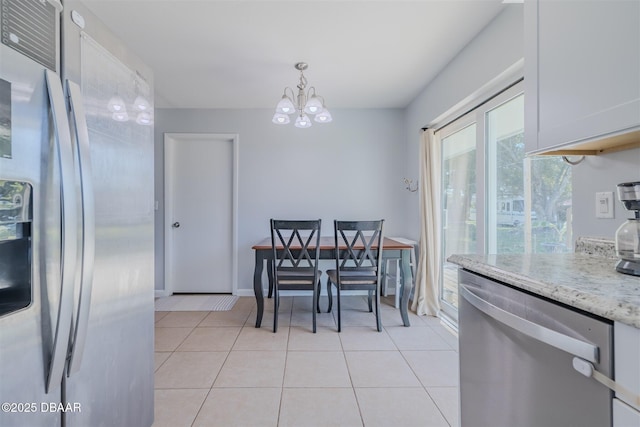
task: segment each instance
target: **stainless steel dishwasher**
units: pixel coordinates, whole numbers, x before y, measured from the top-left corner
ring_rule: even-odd
[[[579,368],[592,365],[594,369],[608,377],[612,375],[612,346],[613,328],[610,322],[524,292],[465,270],[459,269],[459,282],[460,426],[465,427],[592,427],[612,426],[612,395],[609,389],[574,369],[574,363]]]

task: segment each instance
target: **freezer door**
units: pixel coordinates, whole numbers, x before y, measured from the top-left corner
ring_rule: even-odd
[[[10,83],[11,104],[10,141],[11,155],[0,157],[0,179],[27,182],[32,185],[33,218],[31,230],[31,300],[28,306],[19,311],[0,316],[0,402],[4,405],[0,414],[0,425],[4,427],[15,426],[57,426],[61,424],[61,413],[44,410],[42,405],[61,401],[60,381],[45,392],[51,363],[53,342],[60,299],[60,283],[61,279],[60,190],[59,167],[55,159],[55,149],[44,70],[44,67],[15,50],[0,43],[0,79]]]
[[[154,247],[153,158],[153,123],[137,119],[141,110],[134,100],[144,97],[153,113],[152,83],[149,71],[130,58],[125,48],[110,36],[106,28],[79,2],[66,1],[63,16],[63,73],[69,93],[74,93],[74,110],[84,110],[87,129],[94,210],[94,260],[91,276],[77,284],[76,305],[81,301],[82,293],[90,289],[92,303],[86,312],[76,306],[73,325],[79,325],[72,349],[72,363],[65,379],[65,404],[81,406],[82,411],[65,413],[65,425],[69,427],[108,425],[149,427],[153,421],[153,377],[154,311],[153,256]],[[127,115],[118,115],[109,101],[116,96],[123,101]],[[71,20],[72,12],[78,22],[84,22],[84,29]],[[81,96],[77,96],[75,83],[80,86]]]

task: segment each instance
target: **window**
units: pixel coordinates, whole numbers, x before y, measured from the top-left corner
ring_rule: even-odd
[[[443,259],[440,290],[441,307],[444,315],[454,321],[457,317],[457,266],[447,263],[446,258],[455,253],[487,253],[491,254],[561,252],[569,251],[571,246],[571,167],[558,157],[524,157],[524,99],[521,82],[462,117],[439,130],[442,147],[442,249]]]

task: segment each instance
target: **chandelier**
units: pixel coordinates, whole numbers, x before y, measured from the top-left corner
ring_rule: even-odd
[[[302,62],[295,64],[295,68],[300,71],[300,75],[299,82],[297,86],[298,90],[297,96],[294,95],[294,91],[288,87],[285,88],[282,98],[278,103],[272,121],[277,124],[286,124],[290,123],[290,119],[289,115],[296,114],[295,126],[299,128],[307,128],[312,125],[311,120],[308,115],[313,115],[316,122],[323,123],[327,123],[332,121],[332,116],[326,108],[324,104],[324,98],[316,94],[315,88],[311,87],[305,92],[307,84],[307,79],[302,72],[308,68],[308,64]]]

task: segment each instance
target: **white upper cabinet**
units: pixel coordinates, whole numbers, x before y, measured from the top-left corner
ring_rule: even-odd
[[[640,0],[597,0],[593,1],[543,0],[525,0],[525,139],[527,153],[540,153],[560,149],[606,149],[612,146],[633,146],[640,143]],[[616,140],[611,138],[619,135],[624,135]]]

